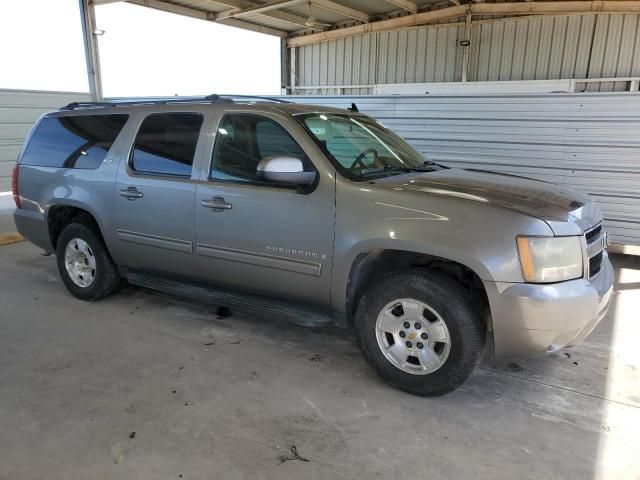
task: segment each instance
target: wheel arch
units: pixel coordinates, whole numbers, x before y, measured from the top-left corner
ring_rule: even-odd
[[[390,273],[412,269],[426,269],[439,271],[455,280],[464,287],[473,305],[478,308],[489,329],[490,327],[489,302],[482,275],[489,275],[486,269],[481,270],[482,274],[468,264],[452,256],[445,256],[427,252],[417,249],[395,249],[376,247],[363,249],[357,252],[350,263],[345,285],[342,307],[346,314],[348,324],[352,324],[358,302],[366,290],[372,283]]]
[[[53,250],[56,250],[58,238],[63,229],[71,223],[80,223],[91,229],[100,239],[104,243],[103,231],[95,213],[89,207],[73,202],[66,202],[64,203],[55,203],[48,206],[45,213],[45,217],[50,240]]]

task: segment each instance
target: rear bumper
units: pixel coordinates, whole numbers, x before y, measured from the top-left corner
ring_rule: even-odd
[[[24,209],[16,209],[14,212],[14,219],[18,232],[26,239],[32,243],[48,252],[53,252],[46,221],[43,215],[38,212]]]
[[[580,279],[548,285],[517,283],[484,282],[488,294],[492,317],[496,358],[520,358],[536,356],[579,343],[587,337],[607,312],[613,289],[614,275],[608,256],[605,251],[601,270],[592,280]]]

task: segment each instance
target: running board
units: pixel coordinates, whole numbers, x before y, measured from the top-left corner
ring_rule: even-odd
[[[181,282],[158,277],[142,273],[128,271],[126,277],[128,282],[135,285],[171,294],[210,302],[216,305],[237,308],[238,310],[254,312],[262,316],[276,316],[280,318],[284,317],[292,323],[307,327],[322,327],[340,323],[340,319],[332,317],[330,312],[304,305],[277,300],[262,296],[238,293],[213,289],[212,287]]]

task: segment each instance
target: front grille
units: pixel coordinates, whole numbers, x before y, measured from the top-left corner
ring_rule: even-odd
[[[588,270],[587,272],[588,278],[592,278],[600,272],[605,248],[606,248],[606,234],[603,230],[601,223],[584,234],[588,261]]]
[[[591,230],[586,233],[585,232],[585,237],[587,244],[591,244],[592,243],[598,239],[602,231],[602,225],[598,225],[598,226]]]
[[[603,256],[603,251],[600,251],[599,253],[589,259],[589,276],[590,278],[594,276],[598,273],[599,273],[601,268]]]

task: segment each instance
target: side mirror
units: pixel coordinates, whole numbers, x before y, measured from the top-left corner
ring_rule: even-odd
[[[258,179],[286,184],[296,186],[307,186],[312,184],[315,180],[316,176],[316,172],[312,171],[304,171],[304,167],[302,161],[296,158],[283,156],[266,157],[258,163],[256,174]]]

